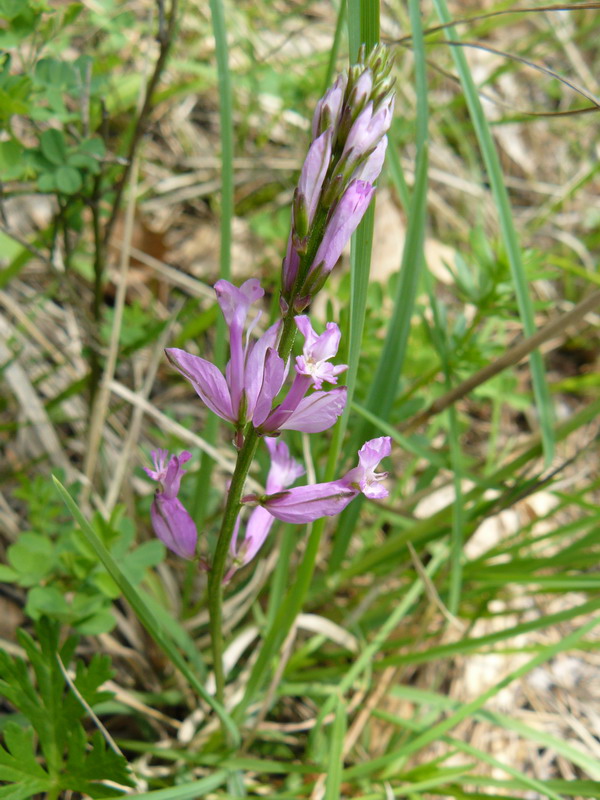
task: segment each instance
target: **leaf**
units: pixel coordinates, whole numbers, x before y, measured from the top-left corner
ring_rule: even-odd
[[[0,118],[5,120],[10,116],[14,114],[26,114],[29,110],[29,106],[24,102],[18,98],[13,96],[4,89],[0,89]]]
[[[34,620],[38,620],[45,614],[52,618],[66,622],[70,621],[72,614],[71,610],[63,594],[54,586],[35,586],[29,591],[25,608],[26,613]]]
[[[123,756],[108,748],[104,739],[99,731],[95,731],[91,738],[91,750],[86,750],[86,738],[82,728],[78,727],[69,744],[69,758],[66,765],[65,773],[61,778],[62,787],[94,796],[105,796],[104,786],[98,785],[100,781],[109,779],[123,785],[134,786],[129,770],[127,762]]]
[[[10,21],[23,12],[23,0],[0,0],[0,17]]]
[[[59,167],[55,174],[55,179],[58,190],[66,194],[75,194],[80,190],[83,184],[81,173],[72,166],[65,165],[60,167]]]
[[[64,165],[67,159],[67,149],[63,133],[57,129],[51,128],[46,130],[41,134],[40,141],[40,147],[43,154],[49,162],[57,166]]]
[[[0,582],[9,583],[18,582],[19,575],[15,570],[8,566],[0,564]]]
[[[35,70],[35,80],[42,85],[54,88],[67,88],[76,85],[77,81],[77,76],[75,71],[69,63],[52,58],[43,58],[37,64]]]
[[[13,722],[8,722],[5,727],[4,734],[6,749],[0,746],[0,780],[10,782],[13,786],[4,786],[0,788],[0,797],[5,797],[11,800],[21,800],[49,790],[53,786],[49,775],[36,761],[33,730],[29,728],[25,729]]]
[[[14,180],[20,178],[25,170],[25,165],[22,159],[24,149],[18,141],[11,139],[11,140],[0,142],[0,180],[4,181],[9,180]]]
[[[55,555],[52,543],[48,538],[32,532],[24,532],[19,538],[8,550],[8,562],[19,575],[19,582],[25,586],[34,586],[51,573],[55,565]]]

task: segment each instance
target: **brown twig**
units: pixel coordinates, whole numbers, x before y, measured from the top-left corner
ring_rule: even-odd
[[[600,289],[593,292],[569,311],[548,323],[534,334],[511,348],[503,355],[495,361],[487,365],[457,386],[434,401],[428,408],[400,426],[400,431],[412,433],[432,417],[440,413],[470,392],[507,368],[516,364],[545,342],[561,333],[571,324],[581,322],[584,316],[590,311],[600,305]]]
[[[126,158],[126,164],[123,172],[116,186],[115,196],[110,216],[104,229],[104,246],[108,245],[119,211],[124,190],[128,180],[134,157],[141,139],[146,130],[152,106],[153,96],[162,74],[173,41],[178,9],[178,0],[172,0],[167,19],[164,10],[164,0],[157,0],[158,18],[158,29],[157,38],[160,48],[153,72],[146,86],[144,101],[140,112],[137,118]]]

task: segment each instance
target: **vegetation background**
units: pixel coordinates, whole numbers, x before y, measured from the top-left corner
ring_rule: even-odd
[[[0,0],[0,245],[0,430],[1,636],[0,798],[110,797],[128,793],[163,800],[203,797],[358,798],[599,797],[600,782],[598,378],[599,324],[598,3],[400,2],[236,2]],[[227,436],[164,361],[165,343],[224,359],[224,339],[211,286],[218,277],[261,277],[274,316],[293,189],[308,143],[311,112],[323,90],[363,42],[382,39],[395,51],[396,114],[375,210],[358,231],[352,251],[311,309],[314,320],[336,319],[344,331],[353,404],[331,435],[289,441],[317,479],[343,472],[368,434],[394,437],[389,500],[384,504],[355,503],[340,517],[305,529],[279,524],[261,557],[234,578],[226,599],[228,693],[225,708],[213,708],[205,572],[167,555],[148,525],[152,487],[142,471],[152,448],[189,449],[194,457],[183,492],[211,552],[233,451]],[[263,482],[266,464],[258,463],[253,478]]]

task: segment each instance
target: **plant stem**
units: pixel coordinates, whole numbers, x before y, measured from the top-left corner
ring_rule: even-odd
[[[222,584],[228,552],[236,521],[240,510],[242,493],[246,478],[260,439],[256,431],[251,425],[238,455],[229,491],[209,577],[208,594],[208,604],[210,619],[210,628],[216,686],[216,699],[223,704],[225,681],[223,662],[224,644],[222,630]]]
[[[222,632],[222,603],[223,597],[222,584],[230,545],[235,525],[241,506],[241,499],[246,478],[256,452],[260,438],[255,428],[250,423],[243,444],[238,455],[227,498],[226,504],[209,575],[208,590],[208,606],[210,621],[210,629],[216,687],[216,699],[223,704],[224,696],[225,678],[223,663],[224,642]],[[287,362],[292,349],[296,330],[294,319],[293,305],[291,305],[283,320],[283,328],[278,350],[280,356]]]

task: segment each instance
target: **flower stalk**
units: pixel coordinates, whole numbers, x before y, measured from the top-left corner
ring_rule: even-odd
[[[239,451],[228,494],[208,580],[208,604],[213,661],[216,689],[216,699],[222,704],[224,700],[225,678],[223,664],[223,656],[224,650],[222,606],[223,602],[223,582],[232,536],[241,507],[241,500],[246,479],[258,446],[259,438],[255,429],[251,428],[245,437],[243,445]]]
[[[294,195],[291,228],[281,274],[280,319],[255,339],[252,334],[263,312],[254,306],[265,294],[258,279],[251,278],[238,287],[223,279],[213,287],[229,331],[230,359],[224,372],[205,358],[177,348],[167,348],[168,361],[187,379],[208,409],[233,426],[237,460],[227,493],[219,534],[208,568],[208,605],[217,701],[224,703],[225,690],[223,620],[223,587],[237,571],[253,560],[264,543],[276,519],[299,525],[338,513],[360,493],[378,500],[389,494],[381,483],[388,473],[375,471],[381,459],[390,455],[391,441],[388,436],[366,442],[358,453],[359,464],[337,480],[318,484],[293,486],[305,470],[292,456],[280,434],[289,429],[313,434],[332,428],[346,406],[346,387],[330,386],[348,366],[330,362],[337,354],[341,333],[335,322],[328,322],[322,334],[315,331],[308,316],[302,314],[325,282],[370,204],[383,163],[394,102],[387,50],[378,46],[368,56],[362,49],[358,64],[342,74],[319,102],[313,119],[312,139]],[[178,497],[183,468],[191,454],[172,455],[158,450],[150,477],[159,483],[151,515],[155,532],[175,554],[190,559],[196,558],[197,529]],[[244,495],[245,482],[262,438],[270,451],[271,463],[264,495]],[[292,372],[292,351],[298,330],[304,339],[302,354],[296,357]],[[243,509],[246,503],[258,505],[250,514]],[[293,379],[284,388],[290,371]]]

